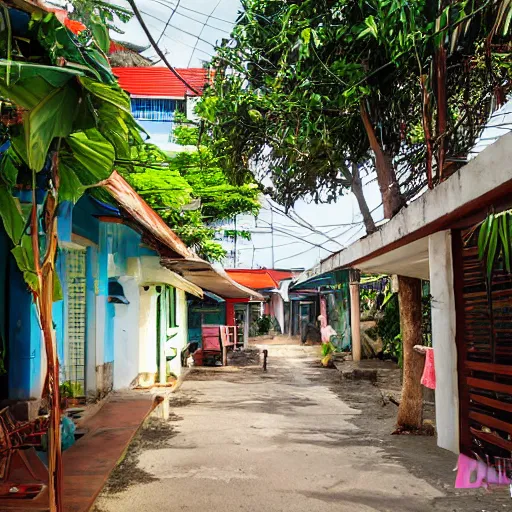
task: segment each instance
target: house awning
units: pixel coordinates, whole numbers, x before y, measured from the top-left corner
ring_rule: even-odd
[[[263,301],[263,297],[253,290],[237,283],[230,278],[223,270],[215,268],[208,262],[200,258],[186,246],[183,242],[163,220],[132,188],[119,173],[115,172],[101,184],[112,196],[129,217],[162,246],[158,248],[161,258],[161,265],[179,277],[193,286],[190,292],[195,295],[199,294],[197,286],[223,297],[230,298],[253,298]],[[183,288],[186,284],[182,281],[182,286],[177,286]],[[160,278],[164,278],[164,274],[159,274]],[[160,267],[165,274],[165,269]],[[169,252],[174,253],[170,257]]]
[[[134,259],[130,261],[128,270],[131,275],[137,275],[141,285],[151,285],[166,284],[185,291],[200,298],[203,298],[203,290],[198,286],[176,273],[164,267],[160,264],[160,260],[158,256],[143,256],[139,259]],[[137,269],[132,266],[137,264]]]
[[[200,287],[224,298],[235,298],[255,300],[265,300],[263,296],[252,289],[242,285],[233,280],[223,269],[215,267],[210,263],[200,259],[190,260],[182,260],[163,257],[161,259],[162,265],[169,269],[180,273],[188,280]]]
[[[235,281],[241,285],[261,290],[266,289],[276,289],[279,287],[279,283],[264,269],[255,269],[251,270],[239,269],[230,269],[225,272]]]

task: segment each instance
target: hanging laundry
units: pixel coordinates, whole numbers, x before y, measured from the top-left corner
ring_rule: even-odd
[[[434,352],[433,348],[429,347],[425,347],[425,364],[423,374],[421,380],[421,384],[428,388],[432,389],[436,389],[436,380],[434,360]]]

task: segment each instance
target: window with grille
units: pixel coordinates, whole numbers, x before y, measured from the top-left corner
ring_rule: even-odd
[[[86,308],[86,250],[67,250],[66,255],[67,309],[67,316],[65,346],[65,357],[64,376],[65,380],[76,384],[77,394],[84,394],[85,386]]]
[[[136,120],[143,121],[173,122],[175,112],[184,113],[186,112],[186,100],[150,98],[132,98],[131,101],[132,113]]]

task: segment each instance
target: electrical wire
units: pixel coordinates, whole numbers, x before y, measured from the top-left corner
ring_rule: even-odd
[[[170,9],[175,5],[173,4],[175,3],[164,0],[149,0],[158,3],[165,6]],[[180,6],[180,9],[195,13],[204,16],[208,16],[207,14],[190,8],[183,5],[184,6]],[[232,26],[235,22],[234,21],[230,21],[214,16],[210,16],[212,20],[213,19],[223,22]]]
[[[222,1],[223,0],[218,0],[217,4],[215,6],[211,12],[207,19],[204,23],[201,29],[193,51],[192,51],[187,67],[190,67],[190,65],[199,41],[202,34],[204,30],[207,25],[207,23],[211,16],[219,6]]]
[[[138,20],[141,27],[145,33],[154,49],[162,60],[173,74],[187,87],[196,94],[200,96],[201,94],[198,90],[186,81],[176,70],[168,61],[166,57],[159,47],[145,23],[139,10],[134,0],[127,0],[133,11],[135,16]]]
[[[197,35],[182,29],[174,25],[169,23],[168,26],[169,27],[173,28],[178,31],[183,33],[207,44],[214,48],[215,48],[215,44],[211,43],[211,42],[204,39]],[[165,22],[159,18],[158,17],[147,12],[141,10],[140,12],[145,15],[161,23]],[[134,0],[128,0],[127,1],[131,2]]]
[[[157,41],[157,46],[160,42],[160,41],[164,35],[166,30],[178,8],[180,4],[181,0],[177,0],[177,2],[176,6],[172,12],[171,13],[164,28],[163,29]]]

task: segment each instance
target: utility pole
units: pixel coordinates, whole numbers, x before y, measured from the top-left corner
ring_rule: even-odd
[[[235,214],[234,221],[234,268],[237,268],[237,217]]]
[[[269,203],[270,205],[271,219],[271,251],[272,265],[272,269],[274,269],[275,262],[274,245],[274,237],[273,218],[273,208],[271,203]]]

